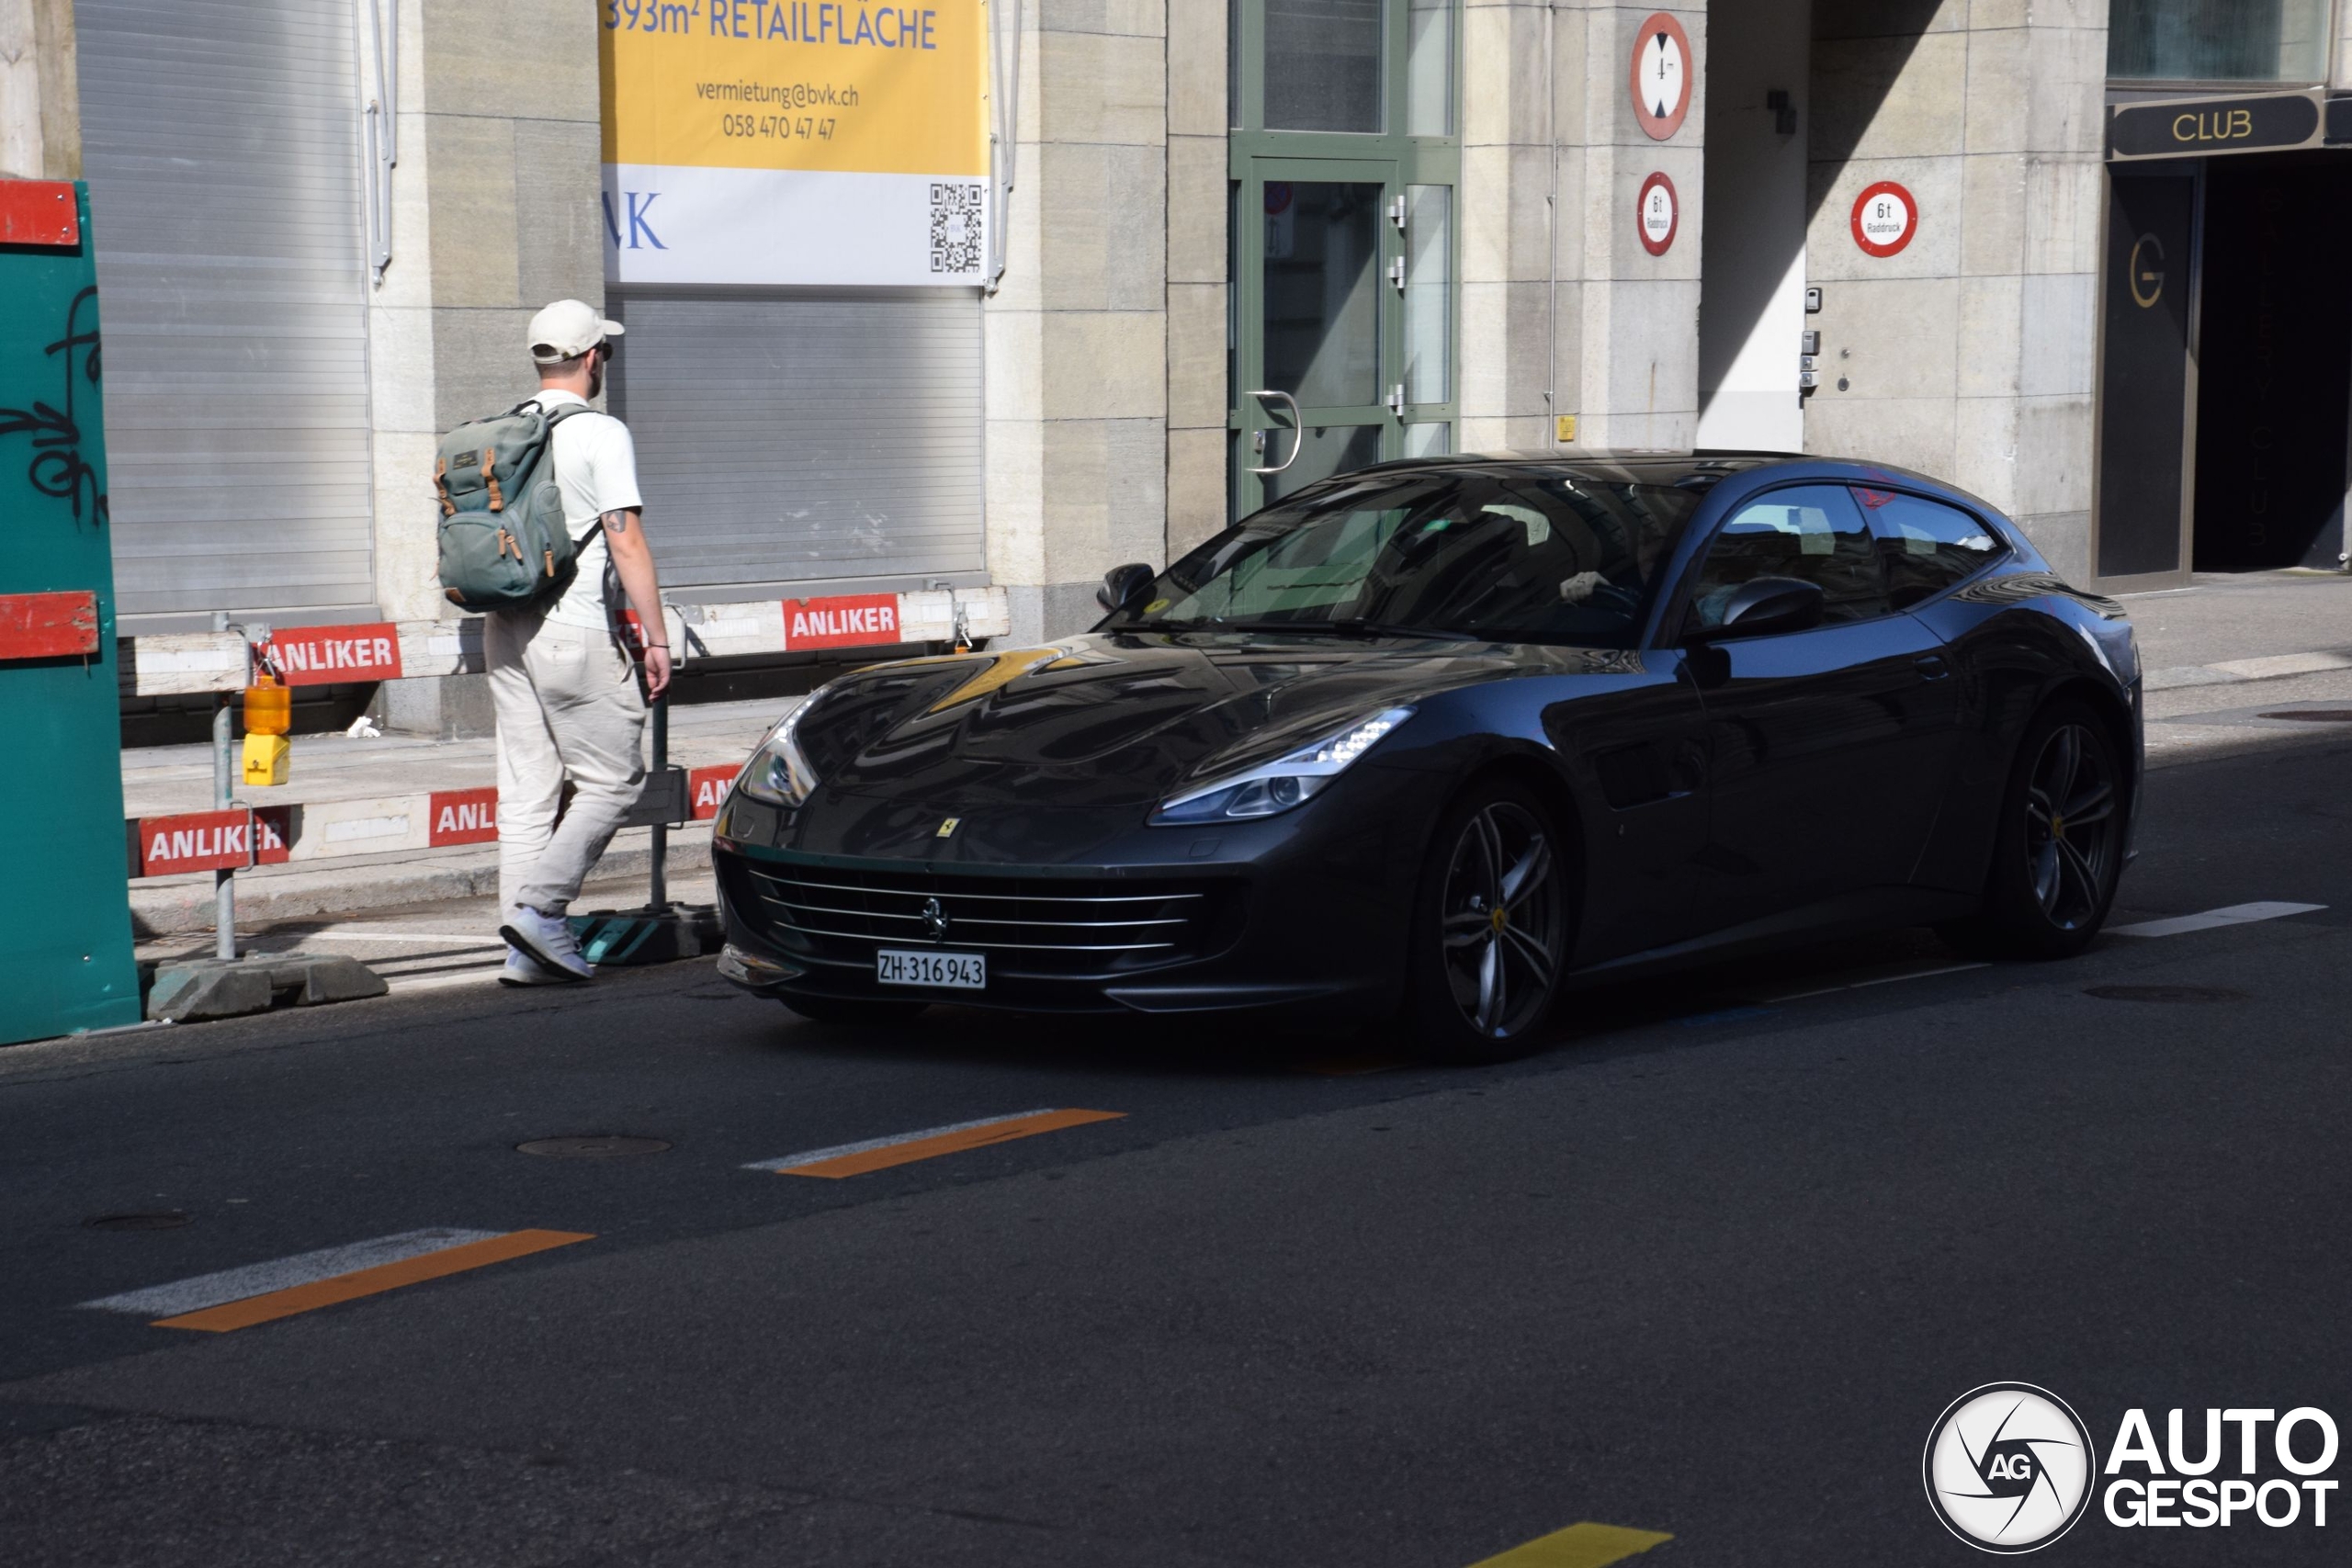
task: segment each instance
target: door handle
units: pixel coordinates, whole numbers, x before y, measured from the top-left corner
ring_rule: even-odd
[[[1950,673],[1949,666],[1940,656],[1931,654],[1919,657],[1915,662],[1923,678],[1930,681],[1945,679]]]
[[[1249,472],[1263,475],[1278,474],[1287,469],[1296,459],[1303,445],[1304,428],[1299,405],[1291,394],[1272,389],[1255,389],[1247,393],[1249,397],[1261,400],[1277,400],[1287,405],[1293,423],[1294,440],[1292,451],[1280,465],[1250,468]]]

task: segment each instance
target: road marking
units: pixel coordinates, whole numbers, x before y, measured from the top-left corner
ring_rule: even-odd
[[[818,1149],[748,1165],[744,1168],[781,1174],[839,1179],[1088,1123],[1124,1118],[1125,1113],[1070,1109],[1041,1109]]]
[[[1775,993],[1760,999],[1777,1003],[1825,996],[1852,989],[1963,972],[1989,967],[1989,964],[1980,961],[1952,963],[1872,976],[1794,993]]]
[[[2262,901],[2219,908],[2205,912],[2109,928],[2108,935],[2142,938],[2159,938],[2199,931],[2258,922],[2323,910],[2328,907],[2321,904]]]
[[[589,1239],[589,1234],[538,1230],[502,1233],[435,1227],[295,1256],[87,1302],[84,1307],[143,1315],[157,1314],[153,1325],[216,1332],[233,1330]]]
[[[1601,1568],[1645,1551],[1673,1539],[1670,1534],[1588,1522],[1580,1522],[1476,1562],[1470,1568]]]

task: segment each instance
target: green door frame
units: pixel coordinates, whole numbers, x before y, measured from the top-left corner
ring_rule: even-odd
[[[1382,220],[1377,225],[1379,386],[1383,392],[1404,380],[1403,292],[1390,280],[1390,270],[1406,254],[1406,233],[1391,215],[1408,186],[1442,186],[1451,190],[1447,276],[1458,281],[1462,225],[1459,138],[1462,24],[1459,0],[1450,4],[1449,135],[1416,137],[1398,131],[1407,95],[1408,0],[1384,0],[1383,118],[1389,130],[1377,133],[1273,130],[1263,126],[1265,0],[1230,0],[1232,128],[1229,140],[1229,355],[1228,415],[1231,516],[1238,518],[1264,505],[1270,479],[1250,470],[1281,464],[1295,447],[1285,404],[1247,395],[1264,385],[1264,263],[1267,228],[1262,189],[1269,180],[1380,184]],[[1358,407],[1301,410],[1306,427],[1370,424],[1380,428],[1380,457],[1402,457],[1407,425],[1432,423],[1455,425],[1459,393],[1459,286],[1447,290],[1445,400],[1405,404],[1400,413],[1384,402]],[[1251,438],[1269,431],[1262,455]]]

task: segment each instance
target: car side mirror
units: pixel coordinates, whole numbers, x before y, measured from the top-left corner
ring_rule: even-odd
[[[1106,613],[1115,614],[1140,603],[1155,582],[1157,574],[1150,566],[1141,563],[1129,563],[1115,567],[1106,573],[1102,586],[1097,589],[1097,602]]]
[[[1821,625],[1826,612],[1826,595],[1819,584],[1793,578],[1767,576],[1751,580],[1736,590],[1725,606],[1721,625],[1692,628],[1685,640],[1699,642],[1805,630]]]

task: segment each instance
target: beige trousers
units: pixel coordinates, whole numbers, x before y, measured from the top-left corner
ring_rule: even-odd
[[[606,634],[548,620],[537,611],[492,612],[485,619],[484,653],[496,718],[501,911],[519,902],[557,917],[564,913],[642,789],[641,738],[648,710],[633,670]],[[575,787],[574,799],[557,823],[562,784],[568,776]]]

